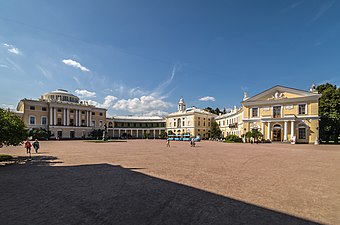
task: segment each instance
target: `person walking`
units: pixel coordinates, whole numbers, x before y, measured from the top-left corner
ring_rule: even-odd
[[[195,147],[195,139],[193,138],[191,138],[191,147]]]
[[[168,138],[166,142],[166,147],[170,147],[170,140]]]
[[[40,144],[37,138],[34,143],[33,141],[33,146],[34,148],[36,153],[38,153],[39,147],[40,149]]]
[[[32,146],[29,140],[27,139],[24,145],[25,145],[26,150],[27,154],[29,154],[30,159],[31,157],[31,148]]]

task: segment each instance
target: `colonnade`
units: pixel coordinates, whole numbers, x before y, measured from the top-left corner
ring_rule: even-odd
[[[63,118],[62,122],[62,126],[84,126],[89,127],[93,125],[91,124],[92,118],[92,114],[90,110],[84,110],[67,108],[57,107],[50,107],[50,115],[49,120],[50,122],[50,126],[56,126],[57,124],[57,109],[63,109],[63,113],[62,118]],[[70,114],[70,110],[73,110],[74,112],[73,120],[75,120],[73,124],[70,124],[71,117]],[[85,114],[85,119],[83,122],[82,115],[81,117],[83,111],[86,115]]]

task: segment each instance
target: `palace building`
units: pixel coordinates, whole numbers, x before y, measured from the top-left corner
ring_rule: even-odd
[[[120,137],[129,138],[159,138],[162,133],[165,133],[165,120],[163,117],[153,116],[114,116],[114,117],[106,119],[107,123],[108,137],[111,138],[122,138]]]
[[[243,133],[243,108],[237,108],[235,105],[234,108],[229,112],[225,114],[221,115],[221,114],[214,119],[217,123],[222,132],[222,136],[225,137],[229,135],[236,135],[240,137]]]
[[[61,89],[56,90],[42,95],[40,99],[36,100],[28,99],[22,99],[18,104],[17,109],[18,113],[22,118],[24,122],[29,129],[36,128],[42,128],[51,131],[52,137],[50,138],[65,138],[69,139],[78,138],[87,138],[93,129],[103,129],[106,121],[106,109],[100,108],[90,105],[86,102],[80,101],[78,97],[72,94],[68,93],[68,91]]]
[[[314,84],[309,91],[310,92],[282,86],[275,86],[256,95],[250,98],[245,94],[242,104],[243,110],[243,121],[244,133],[253,129],[258,129],[262,133],[264,138],[273,141],[281,141],[286,142],[295,138],[297,143],[314,143],[318,137],[319,130],[318,115],[318,99],[322,96],[316,92]]]
[[[178,111],[168,114],[166,118],[155,116],[115,116],[110,118],[106,117],[106,109],[91,105],[65,90],[61,89],[44,94],[39,100],[23,99],[18,103],[17,112],[29,129],[42,128],[51,131],[52,138],[61,138],[68,139],[87,138],[94,129],[106,130],[107,137],[112,138],[160,138],[164,133],[178,135],[200,136],[205,139],[210,137],[211,124],[216,121],[220,128],[224,137],[231,135],[241,136],[254,129],[260,130],[264,138],[272,141],[287,142],[293,139],[298,143],[313,143],[319,138],[318,107],[318,101],[321,95],[317,93],[314,85],[307,91],[281,86],[275,86],[252,97],[248,97],[245,93],[241,108],[234,107],[229,113],[218,116],[204,110],[193,107],[187,108],[183,98],[181,96],[178,106]]]
[[[210,132],[211,124],[214,120],[217,115],[211,113],[195,107],[187,108],[183,98],[181,98],[178,104],[178,111],[173,113],[168,114],[166,118],[166,130],[168,134],[171,133],[176,134],[174,135],[190,134],[190,136],[199,136],[203,138],[210,138]]]

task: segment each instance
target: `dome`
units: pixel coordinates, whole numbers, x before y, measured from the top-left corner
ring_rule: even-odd
[[[57,101],[68,102],[79,103],[79,99],[78,97],[74,95],[69,93],[67,90],[63,89],[57,89],[57,90],[46,93],[43,96],[42,94],[42,98],[43,100],[52,101]]]

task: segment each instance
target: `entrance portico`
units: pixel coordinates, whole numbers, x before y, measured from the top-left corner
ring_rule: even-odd
[[[262,122],[262,129],[261,131],[263,135],[263,137],[269,140],[274,141],[279,141],[288,142],[291,137],[294,136],[295,125],[295,118],[283,119],[281,118],[280,120],[270,118],[272,119],[268,120],[262,119],[261,124]],[[290,125],[290,131],[288,134],[289,127]],[[267,129],[264,128],[266,127]],[[289,136],[290,138],[287,137]]]

